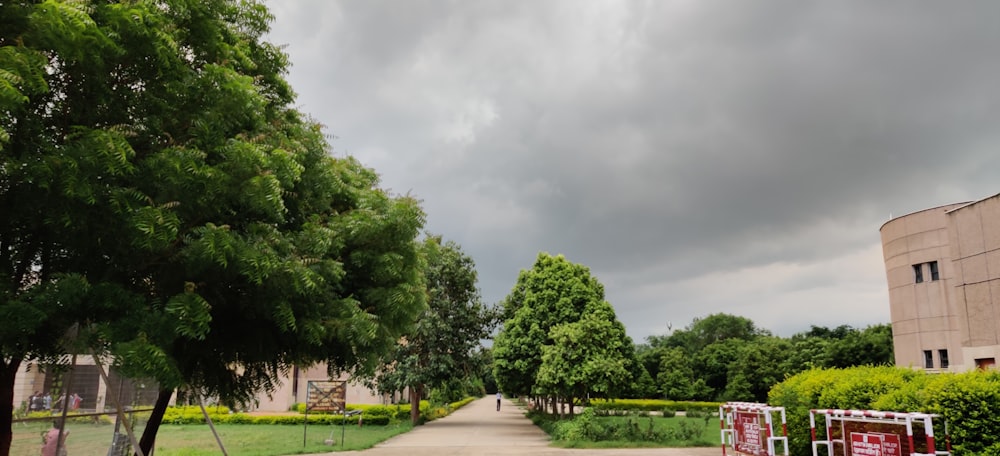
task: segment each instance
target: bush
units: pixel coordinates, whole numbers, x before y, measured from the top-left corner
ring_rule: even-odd
[[[955,454],[994,454],[1000,447],[1000,440],[996,436],[995,430],[1000,428],[1000,373],[975,371],[957,374],[950,373],[930,374],[903,368],[883,367],[857,367],[845,369],[814,369],[800,373],[773,387],[769,394],[770,404],[785,407],[789,431],[789,445],[791,454],[809,454],[811,450],[809,431],[809,409],[875,409],[888,411],[933,413],[942,416],[935,423],[935,433],[941,435],[946,420]]]
[[[940,414],[948,421],[954,450],[958,454],[984,454],[988,451],[996,451],[1000,446],[1000,440],[996,436],[996,430],[1000,428],[1000,373],[995,372],[985,373],[978,370],[968,373],[948,375],[950,382],[932,382],[927,395],[927,405],[931,412]]]
[[[649,442],[662,444],[674,441],[692,441],[698,439],[705,429],[703,425],[695,421],[681,420],[676,428],[659,429],[655,424],[653,418],[641,414],[649,412],[637,412],[623,420],[601,420],[599,411],[593,408],[588,408],[572,419],[545,421],[544,417],[532,420],[548,431],[554,440],[570,442],[577,441],[599,442],[608,441]]]
[[[168,424],[198,424],[205,423],[205,419],[200,406],[179,406],[177,407],[169,407],[165,410],[162,422]],[[230,412],[227,407],[219,406],[211,406],[206,408],[206,410],[213,421],[218,421],[221,417],[228,416]]]

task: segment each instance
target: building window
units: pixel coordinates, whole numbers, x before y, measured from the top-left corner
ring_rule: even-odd
[[[933,261],[928,263],[930,271],[931,278],[930,279],[931,281],[935,281],[939,280],[939,276],[938,263],[937,261]]]
[[[938,349],[940,367],[943,369],[949,367],[949,362],[948,353],[947,349]]]
[[[933,354],[931,350],[925,350],[923,351],[924,357],[924,367],[929,369],[934,367],[933,364]]]
[[[913,269],[915,278],[915,283],[923,283],[922,264],[915,264],[917,265],[913,265]]]

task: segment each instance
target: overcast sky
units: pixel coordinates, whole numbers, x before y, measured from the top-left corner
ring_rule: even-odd
[[[275,19],[268,40],[285,47],[293,65],[288,78],[299,95],[299,108],[326,126],[335,156],[352,155],[381,174],[383,188],[420,198],[428,217],[427,230],[458,243],[476,262],[484,301],[494,304],[508,294],[520,270],[530,268],[541,250],[587,266],[606,287],[606,297],[636,342],[689,325],[694,318],[721,312],[743,316],[783,337],[817,326],[888,324],[889,308],[879,228],[890,217],[945,204],[984,198],[1000,192],[1000,2],[878,1],[804,1],[362,0],[270,0]]]

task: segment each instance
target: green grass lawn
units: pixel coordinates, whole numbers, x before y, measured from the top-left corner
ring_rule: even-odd
[[[356,426],[309,426],[305,432],[306,443],[303,448],[303,427],[288,425],[216,425],[217,429],[228,453],[235,456],[271,456],[316,453],[345,450],[357,450],[369,448],[382,441],[411,429],[409,422],[384,426],[367,426],[360,429]],[[208,425],[162,425],[159,431],[155,451],[155,456],[217,456],[220,452]],[[111,442],[114,426],[105,424],[70,423],[68,427],[70,434],[67,440],[68,455],[106,455]],[[38,456],[41,443],[41,435],[49,427],[44,423],[15,424],[14,439],[10,455],[15,456]],[[332,447],[323,442],[332,437],[337,441]],[[141,433],[141,428],[135,431]]]

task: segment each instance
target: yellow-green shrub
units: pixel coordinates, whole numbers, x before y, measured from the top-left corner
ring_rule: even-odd
[[[810,454],[809,409],[872,409],[889,411],[934,413],[941,416],[935,424],[935,433],[940,435],[945,420],[948,424],[952,443],[956,454],[1000,454],[1000,440],[996,436],[996,429],[1000,429],[1000,373],[976,371],[958,374],[947,373],[929,374],[904,368],[882,367],[857,367],[845,369],[815,369],[798,374],[773,387],[769,395],[769,404],[785,407],[788,423],[790,453],[795,454]]]
[[[928,411],[942,415],[948,421],[955,454],[998,454],[1000,449],[1000,440],[996,432],[1000,427],[1000,373],[974,371],[960,374],[948,374],[949,382],[943,379],[928,385],[927,404]]]

